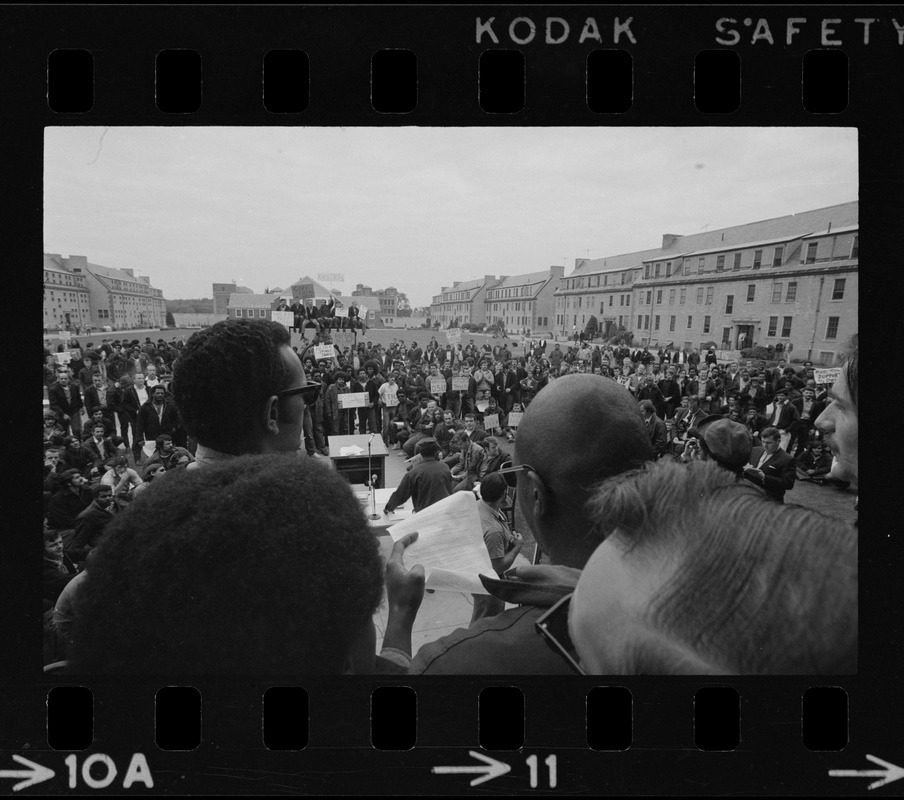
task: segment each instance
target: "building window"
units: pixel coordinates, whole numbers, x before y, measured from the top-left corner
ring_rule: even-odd
[[[670,316],[669,331],[674,333],[675,329],[676,323],[676,318],[675,314]]]
[[[704,272],[705,268],[705,258],[703,257],[699,257],[698,260],[698,270],[700,273]]]
[[[676,290],[672,288],[669,292],[669,304],[674,306],[675,302],[676,294]]]
[[[266,310],[264,309],[259,309],[259,318],[266,318],[267,314]]]
[[[692,319],[693,319],[692,315],[688,315],[687,320],[687,327],[688,329],[692,328]]]
[[[686,288],[681,288],[680,291],[680,297],[679,304],[684,305],[686,302]]]
[[[789,337],[791,334],[792,321],[792,317],[786,317],[783,317],[782,328],[782,332],[781,334],[782,338]]]
[[[631,296],[632,295],[626,295],[625,297],[627,306],[630,306]]]
[[[710,332],[711,316],[704,316],[703,333],[707,334]]]
[[[725,346],[730,344],[731,328],[728,327],[724,328],[723,327],[722,342]],[[726,346],[724,349],[731,349]]]
[[[236,318],[242,318],[243,316],[243,310],[241,309],[235,309],[235,314]]]
[[[660,328],[660,315],[655,315],[654,320],[654,329],[658,331]]]
[[[662,301],[662,289],[658,289],[660,290],[657,290],[656,303],[661,305]]]
[[[782,289],[782,283],[777,282],[773,284],[772,304],[781,303]]]
[[[716,267],[716,271],[719,272],[724,271],[725,263],[725,255],[718,255],[717,258]]]
[[[742,254],[739,252],[734,254],[733,270],[739,270],[741,266],[741,260]]]
[[[773,337],[776,335],[778,320],[778,316],[770,316],[769,321],[767,335],[769,337]]]
[[[837,338],[838,326],[840,317],[828,317],[825,336],[827,340]]]
[[[614,295],[610,295],[609,298],[609,305],[612,306],[614,301]]]
[[[638,314],[637,321],[637,326],[638,330],[642,330],[642,316]]]
[[[729,314],[733,313],[733,309],[734,295],[727,295],[726,300],[725,313]]]
[[[655,269],[654,274],[656,278],[659,278],[661,273],[661,262],[657,262],[655,265]]]
[[[761,265],[762,261],[762,256],[763,250],[755,250],[753,261],[753,269],[759,269]]]
[[[855,234],[853,240],[852,248],[850,258],[853,259],[858,258],[859,248],[859,234]]]
[[[746,302],[753,302],[755,298],[755,294],[756,286],[755,284],[750,284],[747,288],[747,295]]]
[[[844,297],[846,279],[836,279],[835,278],[831,300],[842,300]]]
[[[796,299],[797,282],[789,282],[787,288],[785,302],[794,302]]]
[[[807,244],[806,263],[808,264],[815,263],[818,246],[818,242],[811,242]]]
[[[773,263],[773,267],[781,266],[783,259],[783,246],[779,246],[774,249]]]
[[[702,287],[698,287],[697,291],[696,304],[703,304],[704,292],[704,287],[700,286]]]
[[[707,287],[706,294],[706,304],[709,305],[713,303],[713,299],[714,287]]]

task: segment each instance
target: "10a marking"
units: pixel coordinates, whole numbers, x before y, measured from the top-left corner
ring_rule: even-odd
[[[555,755],[549,755],[543,760],[548,769],[549,788],[556,788],[557,784],[557,761]],[[538,785],[538,756],[532,755],[525,759],[530,771],[530,787],[535,789]]]

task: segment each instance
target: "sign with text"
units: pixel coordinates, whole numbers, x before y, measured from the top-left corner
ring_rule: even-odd
[[[354,347],[355,343],[355,334],[351,331],[332,331],[331,336],[332,343],[337,346],[342,350]]]
[[[447,385],[446,379],[441,377],[431,377],[429,380],[429,390],[431,394],[442,394],[446,391]]]
[[[63,352],[59,352],[54,354],[54,358],[58,364],[65,365],[69,364],[71,360],[71,351],[65,351]]]
[[[446,334],[448,344],[456,345],[461,343],[461,330],[462,329],[458,328],[447,329]]]
[[[318,360],[325,359],[332,359],[336,354],[334,347],[331,345],[317,345],[313,347],[314,358]]]
[[[366,319],[368,312],[368,307],[362,304],[358,304],[359,316],[360,319]]]
[[[470,378],[466,376],[460,377],[452,377],[452,390],[455,391],[466,392],[469,390]]]
[[[275,322],[277,322],[283,325],[288,329],[292,328],[294,324],[294,314],[290,311],[271,311],[271,319]]]
[[[840,367],[832,368],[814,369],[814,379],[817,384],[824,384],[831,385],[835,383],[841,376],[842,371]]]
[[[508,419],[508,423],[509,427],[518,427],[524,412],[516,412],[514,411],[509,413]]]
[[[338,396],[340,409],[345,409],[367,407],[368,403],[368,395],[365,391],[358,393],[340,393]]]
[[[344,283],[344,273],[330,273],[322,272],[317,274],[317,281],[336,282]]]
[[[493,414],[485,414],[483,420],[484,424],[484,428],[488,431],[494,430],[499,427],[499,416],[497,412]]]

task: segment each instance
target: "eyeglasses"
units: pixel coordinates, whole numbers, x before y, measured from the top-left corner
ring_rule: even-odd
[[[510,460],[502,463],[501,468],[497,470],[497,474],[501,475],[509,487],[514,488],[517,486],[517,473],[521,471],[526,471],[537,472],[532,466],[525,464],[514,466]]]
[[[309,382],[304,386],[288,389],[277,392],[276,397],[281,398],[297,394],[301,394],[306,405],[313,405],[316,401],[322,384],[315,382]]]
[[[562,598],[547,610],[535,623],[535,627],[546,642],[548,646],[564,659],[572,670],[580,675],[587,675],[579,662],[568,632],[568,616],[573,593]]]

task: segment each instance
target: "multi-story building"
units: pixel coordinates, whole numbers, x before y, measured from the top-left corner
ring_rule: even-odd
[[[65,258],[57,254],[45,254],[45,321],[54,314],[68,314],[73,324],[90,325],[97,328],[108,326],[114,329],[130,329],[148,327],[163,327],[166,323],[166,303],[161,290],[152,287],[149,276],[135,275],[134,270],[125,268],[119,269],[88,263],[86,256],[72,256]],[[66,290],[70,311],[63,311],[59,304],[53,312],[48,307],[48,284],[48,279],[65,278],[66,273],[71,275],[81,291]],[[80,323],[75,323],[73,315],[79,309],[88,311],[88,319],[82,318]],[[84,306],[84,290],[87,290],[88,305]],[[56,264],[57,271],[48,268]],[[73,311],[71,305],[74,301],[76,305]]]
[[[252,290],[248,287],[240,286],[234,283],[212,283],[212,289],[214,308],[214,314],[221,315],[226,315],[230,296],[235,293],[242,293],[251,294]]]
[[[44,270],[43,315],[45,328],[72,331],[92,324],[90,296],[85,273],[80,268],[77,273],[68,267],[69,260],[57,254],[43,254]]]
[[[642,345],[701,348],[712,342],[725,351],[756,345],[792,344],[792,357],[834,364],[858,326],[858,204],[853,202],[729,228],[685,236],[665,234],[660,248],[594,260],[577,260],[575,271],[564,280],[556,298],[556,331],[568,335],[576,328],[581,331],[592,313],[596,315],[604,331],[621,326],[634,332],[634,341]]]
[[[398,315],[399,293],[395,287],[388,287],[384,290],[378,290],[374,291],[371,287],[361,284],[357,284],[356,289],[350,294],[354,297],[361,297],[376,298],[379,303],[379,307],[376,311],[382,320],[383,325],[387,327],[394,327],[396,323],[396,319]]]
[[[555,294],[564,275],[565,266],[551,266],[548,270],[506,277],[502,278],[496,285],[486,290],[485,303],[486,307],[485,314],[488,324],[501,318],[507,330],[520,331],[527,329],[538,332],[553,331],[555,308]]]
[[[430,308],[431,321],[438,321],[445,328],[453,321],[460,325],[465,323],[476,324],[491,322],[486,315],[486,292],[507,277],[503,275],[498,279],[491,275],[487,275],[482,278],[465,282],[455,281],[451,287],[442,287],[440,294],[433,296]]]

